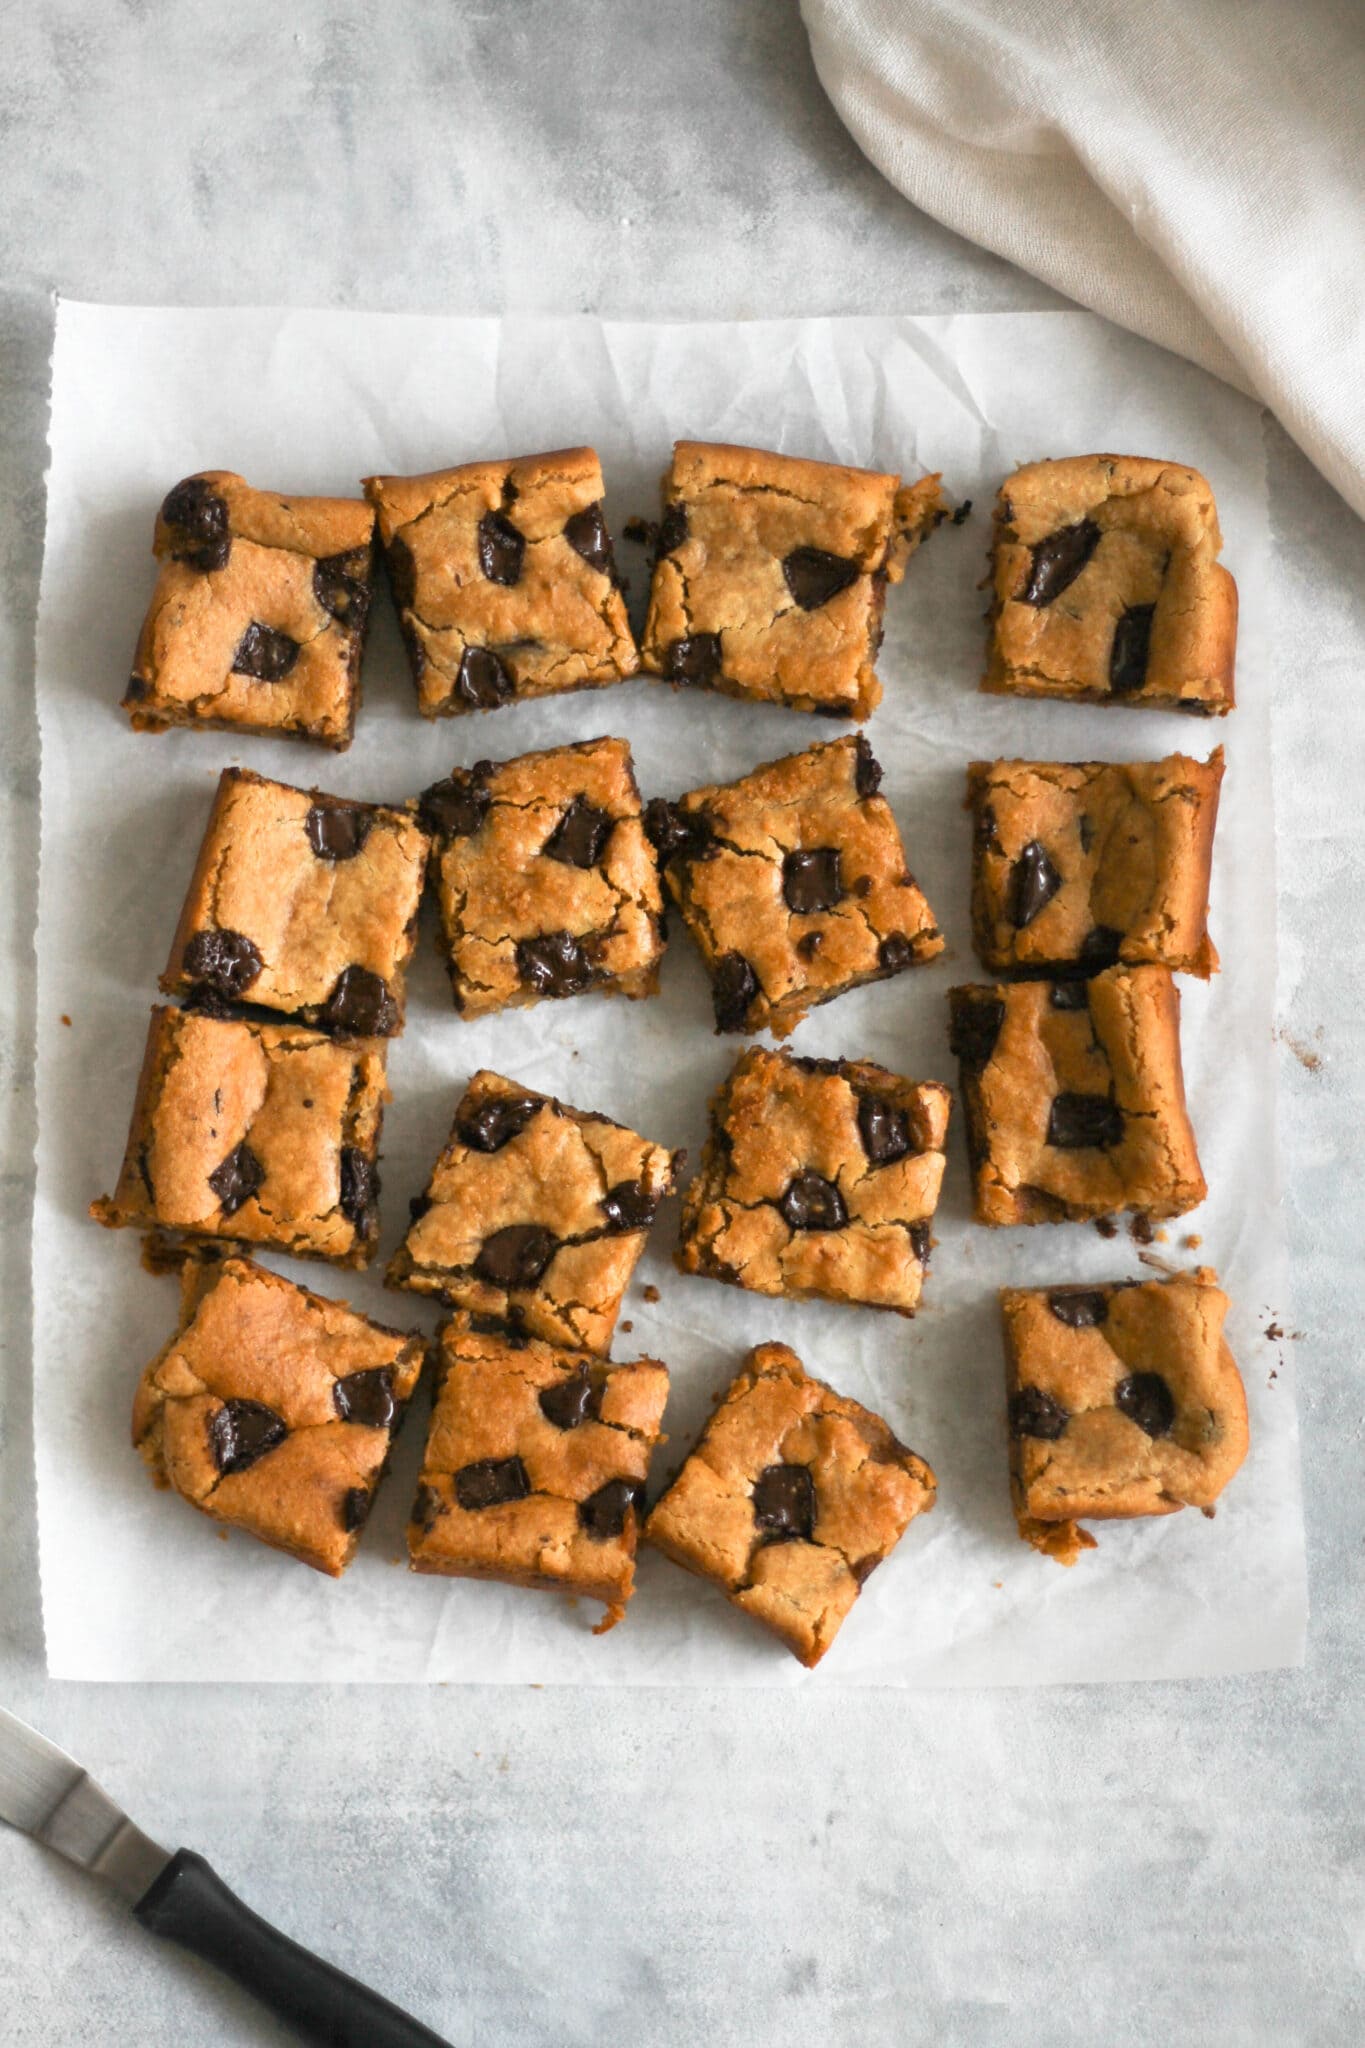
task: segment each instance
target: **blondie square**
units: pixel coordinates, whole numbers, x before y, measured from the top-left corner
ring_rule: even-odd
[[[436,843],[434,865],[445,953],[457,1010],[468,1018],[595,989],[639,998],[655,994],[664,942],[663,907],[654,855],[645,833],[640,796],[627,741],[604,737],[495,764],[483,760],[426,791],[420,812]]]
[[[195,1508],[335,1577],[350,1563],[426,1354],[423,1337],[379,1326],[340,1302],[315,1295],[242,1258],[231,1257],[204,1274],[205,1285],[184,1325],[143,1374],[134,1403],[133,1440],[159,1486],[172,1488]]]
[[[683,1198],[679,1268],[772,1296],[811,1297],[890,1308],[910,1316],[920,1300],[932,1242],[931,1228],[944,1170],[944,1147],[951,1097],[946,1086],[903,1079],[868,1061],[801,1059],[755,1047],[743,1053],[710,1107],[710,1132],[698,1174]]]
[[[663,511],[641,655],[646,669],[669,680],[839,718],[865,720],[881,699],[881,685],[875,673],[887,584],[900,581],[909,556],[946,514],[935,475],[902,489],[900,477],[739,447],[679,441],[663,483]]]
[[[365,480],[364,490],[374,506],[422,713],[428,718],[496,708],[505,703],[608,684],[635,673],[638,663],[602,507],[603,481],[597,454],[587,447],[509,460],[481,461],[417,477],[378,476]]]
[[[606,1354],[624,1294],[661,1200],[672,1191],[683,1158],[600,1115],[571,1108],[487,1070],[474,1074],[456,1112],[453,1130],[424,1193],[412,1204],[413,1222],[387,1270],[387,1284],[437,1296],[451,1305],[560,1345]]]
[[[668,1370],[651,1358],[613,1366],[589,1354],[515,1336],[460,1313],[441,1329],[438,1386],[408,1538],[412,1570],[557,1590],[602,1601],[607,1610],[597,1634],[621,1619],[633,1588],[637,1532],[643,1520],[646,1480],[668,1393]]]
[[[869,1575],[890,1554],[914,1516],[933,1508],[937,1483],[928,1465],[899,1441],[880,1418],[805,1373],[797,1355],[781,1344],[764,1344],[752,1349],[677,1477],[646,1520],[646,1539],[681,1566],[718,1586],[734,1604],[771,1628],[808,1669],[826,1654]]]
[[[1030,464],[1006,480],[997,498],[994,523],[991,644],[984,687],[988,692],[1171,708],[1205,716],[1224,714],[1233,707],[1237,585],[1218,559],[1222,543],[1213,495],[1206,478],[1191,468],[1144,458],[1096,455]]]
[[[1219,964],[1207,930],[1209,879],[1224,760],[1221,747],[1203,764],[1180,753],[1159,761],[1119,765],[1017,761],[973,762],[968,769],[968,807],[974,812],[973,941],[982,963],[999,974],[1090,974],[1120,962],[1161,964],[1206,978]]]
[[[379,1181],[376,1164],[385,1091],[385,1043],[377,1040],[340,1041],[302,1027],[227,1019],[159,1006],[153,1010],[125,1157],[114,1194],[91,1204],[91,1215],[104,1226],[158,1228],[196,1239],[229,1239],[357,1267],[367,1264],[377,1243]]]
[[[161,567],[122,703],[136,731],[154,732],[177,727],[224,728],[270,736],[297,736],[343,751],[351,742],[361,695],[360,666],[372,595],[374,513],[360,500],[294,497],[253,489],[234,473],[211,471],[184,479],[166,496],[155,524],[154,551]]]
[[[411,810],[353,802],[274,782],[247,770],[229,767],[222,775],[161,986],[169,994],[211,1005],[243,1001],[296,1016],[323,1029],[358,1036],[391,1036],[403,1028],[405,970],[414,946],[429,843]]]
[[[659,854],[666,886],[701,952],[711,978],[717,1030],[790,1032],[810,1008],[862,984],[887,977],[940,954],[945,941],[908,867],[895,817],[879,791],[882,771],[864,738],[845,737],[766,764],[737,782],[694,790],[670,804],[656,798],[646,809],[646,827]]]
[[[1128,1209],[1154,1219],[1184,1214],[1207,1194],[1186,1109],[1179,1041],[1179,998],[1169,970],[1159,966],[1116,967],[1086,981],[1028,981],[993,987],[967,986],[950,990],[952,1048],[959,1059],[977,1222],[1000,1225],[1092,1219]]]
[[[1095,1543],[1078,1521],[1163,1515],[1194,1505],[1208,1513],[1245,1458],[1248,1446],[1247,1406],[1241,1377],[1222,1334],[1229,1303],[1208,1268],[1164,1281],[1001,1291],[1009,1410],[1011,1486],[1021,1537],[1067,1565]]]

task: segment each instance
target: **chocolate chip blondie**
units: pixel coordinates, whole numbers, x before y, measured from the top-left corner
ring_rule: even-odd
[[[920,1300],[932,1242],[931,1228],[944,1170],[944,1145],[952,1094],[945,1086],[907,1081],[867,1061],[800,1059],[754,1047],[743,1053],[710,1107],[711,1128],[698,1174],[684,1196],[678,1266],[767,1295],[825,1299],[890,1308],[910,1316]]]
[[[900,477],[739,447],[679,441],[662,485],[664,504],[641,656],[646,669],[669,680],[840,718],[864,720],[879,703],[882,689],[875,673],[887,584],[900,581],[908,557],[946,514],[935,475],[902,489]]]
[[[1179,1036],[1179,998],[1169,970],[1160,966],[1115,967],[1088,981],[1028,981],[991,987],[969,986],[950,990],[952,1048],[959,1059],[977,1222],[993,1226],[1099,1218],[1128,1208],[1148,1218],[1167,1218],[1195,1208],[1207,1192],[1185,1103]]]
[[[429,844],[411,809],[358,803],[274,782],[247,770],[231,767],[223,772],[161,985],[163,991],[209,1007],[243,1002],[296,1016],[320,1028],[353,1036],[389,1036],[402,1030],[405,970],[414,946]]]
[[[677,1477],[657,1502],[646,1523],[646,1539],[681,1566],[718,1586],[733,1603],[772,1629],[808,1669],[826,1654],[869,1575],[889,1555],[915,1516],[933,1508],[937,1484],[928,1465],[899,1441],[879,1417],[806,1374],[797,1355],[781,1344],[764,1344],[752,1349]]]
[[[1207,927],[1209,880],[1224,758],[1220,747],[1203,763],[1178,753],[1159,761],[1118,765],[1007,760],[969,764],[967,801],[975,820],[972,905],[974,945],[984,965],[1003,974],[1089,974],[1122,962],[1161,964],[1206,978],[1219,964]]]
[[[270,736],[297,736],[343,751],[351,742],[361,695],[360,664],[371,605],[374,513],[360,500],[284,496],[252,488],[232,472],[209,471],[184,479],[165,497],[155,525],[154,551],[161,568],[122,703],[136,731],[157,732],[173,727],[224,728]]]
[[[595,989],[639,998],[655,994],[665,934],[657,865],[643,825],[641,801],[627,741],[602,738],[500,762],[481,761],[429,789],[421,800],[421,817],[435,839],[434,871],[441,914],[442,941],[457,1009],[468,1018]]]
[[[655,798],[646,810],[646,828],[657,848],[667,888],[702,954],[711,978],[717,1030],[790,1032],[810,1008],[855,987],[899,972],[941,953],[944,939],[908,867],[895,818],[880,791],[881,767],[860,735],[844,738],[768,763],[732,784],[700,788],[670,803]]]
[[[493,1580],[601,1600],[607,1611],[595,1634],[621,1620],[633,1589],[637,1532],[643,1520],[646,1481],[668,1394],[668,1370],[652,1358],[613,1366],[588,1353],[562,1349],[458,1313],[441,1329],[438,1386],[408,1538],[413,1571]]]
[[[661,1200],[673,1190],[683,1158],[599,1114],[576,1110],[487,1070],[473,1075],[425,1193],[414,1201],[411,1227],[388,1267],[386,1284],[438,1296],[447,1303],[561,1345],[601,1353],[608,1350],[622,1299]]]
[[[310,1293],[244,1258],[231,1257],[206,1272],[203,1287],[181,1329],[144,1371],[133,1407],[133,1440],[159,1486],[172,1488],[194,1507],[334,1577],[350,1564],[389,1457],[391,1444],[422,1370],[426,1346],[421,1335],[388,1329],[351,1310],[346,1303]]]
[[[1078,1521],[1164,1515],[1195,1505],[1208,1514],[1248,1453],[1245,1388],[1222,1333],[1229,1304],[1210,1270],[1161,1281],[1001,1291],[1009,1408],[1011,1486],[1021,1537],[1068,1566],[1095,1542]]]
[[[385,1091],[385,1044],[379,1040],[339,1041],[302,1027],[221,1018],[159,1006],[153,1010],[125,1157],[114,1194],[90,1205],[93,1218],[108,1227],[156,1227],[195,1239],[228,1239],[358,1267],[367,1264],[377,1244],[379,1179],[376,1164]]]
[[[365,493],[374,505],[421,710],[427,718],[497,708],[505,703],[608,684],[635,673],[638,663],[602,507],[603,481],[597,454],[587,447],[509,460],[476,462],[417,477],[376,476],[364,481]]]
[[[1171,708],[1208,716],[1233,709],[1237,584],[1217,559],[1222,545],[1213,493],[1206,479],[1194,469],[1145,458],[1097,455],[1031,463],[1006,480],[996,500],[992,565],[993,604],[990,654],[983,686],[988,692]]]

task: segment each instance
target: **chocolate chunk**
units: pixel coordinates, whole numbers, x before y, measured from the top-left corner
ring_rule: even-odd
[[[495,1097],[461,1118],[456,1124],[455,1134],[462,1144],[483,1153],[495,1153],[522,1131],[542,1105],[538,1097]]]
[[[703,811],[687,811],[660,798],[654,798],[647,804],[644,815],[645,832],[663,863],[679,856],[691,860],[705,857],[715,851],[713,826]]]
[[[656,550],[656,559],[675,551],[687,540],[689,533],[689,518],[686,504],[676,500],[665,507],[662,519],[657,529]]]
[[[217,1198],[224,1218],[234,1215],[263,1185],[265,1178],[264,1167],[244,1139],[208,1177],[208,1185]]]
[[[497,654],[485,647],[470,646],[465,649],[459,664],[453,694],[467,706],[474,709],[496,708],[514,696],[515,686],[512,675]]]
[[[723,1032],[744,1030],[749,1009],[759,993],[759,985],[754,969],[746,958],[737,951],[730,951],[719,957],[712,974],[712,997],[717,1030]]]
[[[783,894],[789,909],[795,914],[811,914],[832,909],[844,895],[840,872],[840,853],[835,847],[790,851],[783,860]]]
[[[370,603],[369,577],[370,555],[368,550],[357,550],[319,559],[315,564],[313,574],[313,591],[320,607],[353,632],[359,632],[366,622]]]
[[[570,997],[587,989],[594,979],[594,972],[582,943],[566,930],[559,930],[518,941],[514,951],[520,980],[542,996],[554,998]]]
[[[132,674],[129,679],[125,694],[125,702],[142,702],[150,692],[151,685],[147,679],[137,674]]]
[[[479,521],[477,545],[480,569],[486,579],[498,585],[513,586],[521,579],[526,542],[523,535],[501,511],[489,511]]]
[[[879,943],[878,952],[878,964],[883,971],[893,973],[902,971],[913,964],[915,957],[914,944],[906,934],[893,932],[883,937]]]
[[[1121,1412],[1153,1439],[1170,1433],[1176,1414],[1176,1406],[1167,1382],[1161,1375],[1153,1372],[1143,1372],[1126,1377],[1115,1389],[1115,1403]]]
[[[416,589],[416,576],[415,561],[410,547],[400,534],[386,544],[385,553],[386,567],[395,604],[400,611],[411,610],[415,607]]]
[[[505,1226],[484,1240],[473,1266],[474,1275],[490,1284],[505,1289],[530,1287],[539,1280],[558,1250],[558,1239],[548,1230],[534,1223]]]
[[[411,1518],[413,1524],[423,1532],[429,1532],[439,1517],[447,1511],[447,1504],[435,1489],[424,1482],[417,1487]]]
[[[207,1420],[210,1450],[218,1470],[224,1476],[245,1470],[284,1441],[288,1433],[287,1425],[278,1413],[266,1405],[255,1400],[234,1398],[224,1402]]]
[[[616,572],[612,546],[601,503],[596,502],[569,517],[563,529],[565,540],[592,568],[614,580]]]
[[[645,1489],[642,1483],[616,1479],[605,1483],[586,1499],[579,1503],[577,1511],[578,1521],[591,1541],[604,1542],[621,1536],[625,1528],[627,1511],[634,1508],[638,1525],[643,1516],[644,1496]]]
[[[598,1418],[601,1389],[594,1385],[590,1370],[586,1364],[563,1379],[542,1390],[539,1396],[539,1406],[546,1419],[555,1427],[563,1431],[574,1429],[588,1420]]]
[[[615,1184],[602,1199],[601,1205],[611,1232],[616,1234],[649,1228],[653,1223],[657,1207],[657,1199],[640,1179]]]
[[[720,636],[713,633],[697,633],[672,641],[664,652],[663,673],[670,681],[698,685],[710,684],[721,672],[722,649]]]
[[[350,1036],[383,1036],[392,1034],[399,1021],[398,1007],[384,978],[354,963],[343,970],[316,1020],[321,1028]]]
[[[856,794],[862,798],[868,798],[878,793],[882,781],[883,771],[868,742],[861,734],[855,738],[855,764],[854,775]]]
[[[915,1255],[922,1269],[928,1269],[933,1242],[931,1224],[927,1219],[910,1223],[908,1234]]]
[[[567,807],[542,850],[546,857],[585,870],[593,868],[600,863],[615,822],[608,814],[589,803],[585,796],[579,795]]]
[[[466,1466],[454,1475],[455,1494],[460,1507],[467,1511],[478,1511],[503,1503],[526,1498],[531,1492],[529,1477],[520,1457],[514,1456],[504,1459],[485,1459]]]
[[[1155,606],[1148,604],[1127,608],[1118,619],[1111,649],[1109,679],[1111,692],[1118,697],[1132,695],[1143,689],[1147,674],[1152,626]]]
[[[1025,845],[1012,867],[1006,892],[1006,914],[1016,930],[1025,929],[1052,899],[1062,886],[1062,878],[1039,841],[1035,839]]]
[[[808,1466],[778,1463],[764,1468],[755,1482],[751,1495],[755,1524],[765,1541],[810,1540],[816,1516],[816,1497],[813,1479]]]
[[[161,520],[172,529],[172,550],[174,559],[187,562],[204,572],[220,571],[229,559],[231,544],[228,504],[204,478],[192,477],[181,482],[168,494],[161,508]]]
[[[796,941],[795,951],[801,959],[808,962],[814,959],[824,943],[825,934],[821,929],[817,928],[804,934]]]
[[[231,666],[234,673],[241,673],[254,679],[272,683],[283,680],[294,668],[300,650],[299,643],[287,634],[253,620],[245,630],[235,652]]]
[[[1055,532],[1033,546],[1030,570],[1020,601],[1031,606],[1042,607],[1049,605],[1075,580],[1090,559],[1101,538],[1100,529],[1092,520],[1085,519]]]
[[[340,1419],[366,1427],[389,1429],[393,1423],[398,1410],[393,1391],[393,1376],[389,1367],[380,1367],[357,1371],[336,1380],[333,1387],[333,1403]]]
[[[857,1117],[862,1146],[870,1163],[878,1167],[889,1164],[906,1155],[911,1150],[908,1122],[905,1112],[884,1097],[864,1095],[859,1098]]]
[[[372,813],[363,807],[329,802],[313,803],[305,818],[305,831],[314,854],[319,858],[334,862],[349,860],[361,853],[374,822]]]
[[[1069,1411],[1043,1390],[1033,1385],[1025,1385],[1015,1393],[1009,1404],[1009,1424],[1012,1435],[1037,1438],[1046,1441],[1056,1441],[1064,1435],[1070,1419]]]
[[[993,1054],[1005,1016],[1005,1003],[1000,997],[977,998],[964,991],[952,1005],[950,1029],[950,1049],[966,1069],[979,1070],[985,1067]]]
[[[238,932],[217,928],[208,928],[195,933],[188,942],[182,956],[182,970],[187,977],[229,999],[240,997],[254,984],[264,965],[260,952],[251,939]]]
[[[457,772],[429,787],[419,799],[419,820],[428,834],[450,838],[472,836],[480,827],[492,801],[485,779],[492,764],[482,760],[466,772]]]
[[[788,553],[782,563],[784,579],[796,604],[805,611],[817,610],[856,581],[862,572],[858,563],[811,546],[802,546]]]
[[[822,1231],[840,1229],[846,1226],[848,1218],[845,1202],[837,1186],[808,1168],[797,1174],[788,1184],[778,1204],[780,1212],[790,1228]]]
[[[1088,1009],[1088,992],[1084,981],[1060,981],[1051,986],[1050,1007],[1060,1011],[1083,1011]]]
[[[373,1162],[356,1147],[343,1146],[340,1153],[339,1170],[339,1208],[358,1231],[363,1231],[372,1220],[374,1207],[379,1191],[379,1177]]]
[[[1087,934],[1079,947],[1079,959],[1087,973],[1098,972],[1117,964],[1124,934],[1116,929],[1105,926],[1095,926]]]
[[[360,1486],[347,1489],[342,1495],[340,1517],[343,1530],[352,1535],[363,1526],[368,1517],[372,1496],[367,1488]]]
[[[1102,1290],[1075,1290],[1067,1289],[1050,1292],[1047,1298],[1049,1310],[1054,1317],[1068,1327],[1075,1329],[1097,1326],[1106,1320],[1108,1311],[1108,1295]]]
[[[1046,1143],[1060,1149],[1102,1149],[1122,1143],[1124,1135],[1124,1116],[1119,1106],[1105,1095],[1064,1092],[1055,1097],[1050,1111]]]

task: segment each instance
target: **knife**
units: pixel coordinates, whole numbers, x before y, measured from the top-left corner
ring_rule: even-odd
[[[250,1910],[221,1880],[206,1860],[188,1849],[170,1853],[140,1831],[70,1756],[0,1707],[0,1819],[113,1885],[143,1927],[192,1951],[237,1982],[305,2042],[317,2048],[450,2048],[442,2038],[349,1976],[292,1941]]]

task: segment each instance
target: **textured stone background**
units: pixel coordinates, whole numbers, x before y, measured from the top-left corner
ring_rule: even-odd
[[[27,1304],[37,759],[30,679],[42,528],[51,289],[96,299],[688,317],[1040,307],[1053,296],[914,213],[865,165],[822,100],[792,0],[506,0],[493,4],[39,0],[7,11],[0,102],[0,673],[4,682],[0,1033],[5,1148],[0,1189],[0,1698],[65,1742],[163,1839],[196,1845],[267,1915],[411,2005],[455,2042],[709,2044],[755,2048],[817,2038],[869,2048],[1356,2044],[1365,2021],[1365,1833],[1362,1829],[1362,1378],[1357,1273],[1365,1225],[1362,1179],[1365,847],[1359,798],[1365,532],[1271,425],[1267,433],[1282,566],[1277,593],[1281,1118],[1288,1176],[1314,1616],[1305,1671],[1194,1685],[982,1695],[600,1695],[482,1690],[77,1688],[43,1680],[33,1527]],[[264,2043],[283,2039],[246,2001],[141,1936],[95,1886],[0,1830],[0,2037],[14,2045]]]

